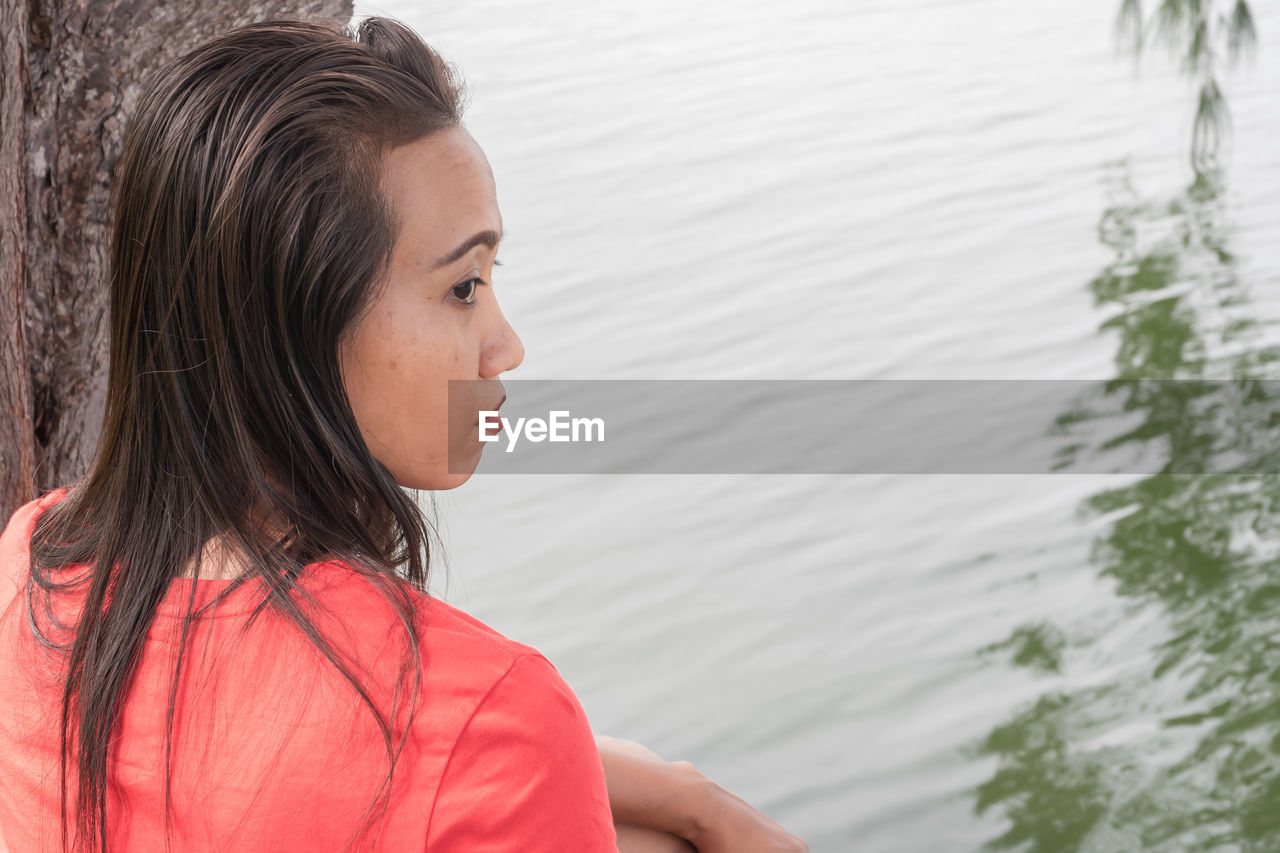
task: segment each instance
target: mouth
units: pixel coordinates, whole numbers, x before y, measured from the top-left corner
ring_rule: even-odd
[[[501,428],[501,423],[500,416],[496,415],[490,415],[484,418],[485,425],[487,429]],[[495,406],[490,407],[487,411],[497,411],[505,402],[507,398],[505,394]]]

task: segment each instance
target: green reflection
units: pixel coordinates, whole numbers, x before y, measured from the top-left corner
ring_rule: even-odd
[[[976,813],[1000,815],[1004,829],[987,842],[988,849],[1040,851],[1280,851],[1280,521],[1280,476],[1260,474],[1182,475],[1162,473],[1103,490],[1083,502],[1083,520],[1106,520],[1089,553],[1095,571],[1111,582],[1124,612],[1108,628],[1030,624],[982,651],[1053,682],[1043,695],[991,731],[978,746],[979,754],[995,761],[995,771],[974,791]],[[1066,468],[1080,455],[1123,445],[1151,445],[1170,455],[1233,453],[1248,465],[1261,451],[1248,438],[1277,430],[1274,386],[1255,381],[1276,378],[1280,352],[1250,313],[1249,294],[1237,275],[1221,170],[1202,157],[1194,181],[1175,197],[1155,203],[1135,191],[1125,162],[1108,166],[1109,204],[1099,223],[1099,237],[1113,257],[1088,285],[1097,305],[1108,317],[1099,331],[1116,339],[1115,377],[1187,380],[1176,394],[1136,395],[1134,384],[1109,386],[1103,393],[1130,394],[1123,406],[1135,419],[1105,442],[1063,449]],[[1209,379],[1238,379],[1243,402],[1229,431],[1197,405]],[[1083,400],[1060,418],[1059,429],[1099,416],[1100,400]],[[1211,4],[1171,3],[1170,9],[1201,10]]]
[[[1248,0],[1165,0],[1144,6],[1142,0],[1122,0],[1116,22],[1116,32],[1120,41],[1139,61],[1150,45],[1163,46],[1180,64],[1183,73],[1198,81],[1197,107],[1191,134],[1191,161],[1197,173],[1209,170],[1217,165],[1216,155],[1230,124],[1229,112],[1220,84],[1221,74],[1237,64],[1242,56],[1251,56],[1256,46],[1256,30]]]
[[[1062,668],[1062,654],[1066,644],[1065,635],[1056,627],[1044,622],[1020,626],[1005,640],[982,648],[980,654],[1008,653],[1010,662],[1014,665],[1042,673],[1060,673]]]
[[[1081,509],[1085,516],[1112,518],[1095,542],[1090,557],[1100,575],[1113,580],[1117,594],[1143,611],[1157,610],[1164,630],[1138,650],[1137,673],[1100,687],[1059,686],[991,732],[979,752],[997,759],[997,770],[976,792],[976,811],[999,810],[1009,827],[987,845],[992,849],[1071,850],[1280,851],[1280,638],[1275,637],[1279,604],[1280,481],[1269,475],[1186,476],[1159,474],[1093,495]],[[1102,218],[1100,233],[1115,257],[1089,285],[1099,305],[1115,309],[1102,328],[1118,336],[1115,370],[1120,378],[1266,377],[1280,350],[1263,342],[1261,328],[1242,313],[1249,305],[1233,266],[1218,174],[1202,173],[1181,197],[1159,206],[1137,199],[1122,166],[1112,174],[1113,203]],[[1221,426],[1197,410],[1193,382],[1188,393],[1128,401],[1142,423],[1109,442],[1221,448]],[[1047,676],[1073,677],[1061,628],[1040,624],[1021,627],[1006,641],[983,650]],[[1274,404],[1260,385],[1240,417],[1269,417]],[[1071,420],[1089,417],[1087,400],[1071,412]],[[1122,650],[1110,652],[1111,662],[1124,663]]]
[[[976,810],[980,813],[999,805],[1010,823],[1007,830],[987,844],[988,849],[1076,850],[1108,812],[1119,773],[1128,765],[1127,758],[1100,750],[1079,750],[1074,746],[1107,720],[1099,720],[1098,709],[1106,704],[1111,688],[1045,693],[1034,704],[995,729],[985,738],[980,751],[1002,757],[998,771],[977,789]]]

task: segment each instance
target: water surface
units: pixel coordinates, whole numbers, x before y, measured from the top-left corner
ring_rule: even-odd
[[[1048,4],[1014,0],[817,2],[477,3],[388,3],[357,8],[402,16],[463,70],[474,91],[466,122],[492,161],[507,232],[495,289],[528,354],[511,379],[624,379],[1274,377],[1280,289],[1280,7],[1250,3],[1259,36],[1256,62],[1220,76],[1234,126],[1220,169],[1196,176],[1188,159],[1197,83],[1157,50],[1139,65],[1117,52],[1114,0]],[[434,569],[444,597],[550,657],[578,694],[596,730],[643,741],[665,757],[687,759],[825,851],[1280,850],[1280,583],[1276,573],[1280,488],[1273,477],[1178,478],[1061,474],[1034,476],[489,476],[438,497],[450,561]],[[1208,429],[1191,402],[1136,410],[1148,442],[1195,442]]]

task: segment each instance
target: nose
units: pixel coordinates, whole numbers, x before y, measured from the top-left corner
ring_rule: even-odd
[[[482,355],[481,372],[482,378],[491,378],[503,372],[514,369],[522,363],[524,356],[524,348],[520,339],[494,300],[494,304],[497,320],[493,333],[486,345]]]

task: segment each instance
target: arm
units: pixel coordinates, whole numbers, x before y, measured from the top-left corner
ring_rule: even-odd
[[[687,839],[698,832],[697,811],[693,804],[701,794],[698,788],[700,777],[687,762],[669,763],[636,742],[597,734],[595,738],[605,774],[608,796],[615,823],[624,823],[660,830]]]
[[[611,809],[616,822],[657,829],[688,840],[701,853],[763,853],[803,853],[808,849],[805,843],[737,797],[710,780],[687,761],[666,762],[640,744],[597,734],[596,741],[605,775]]]

